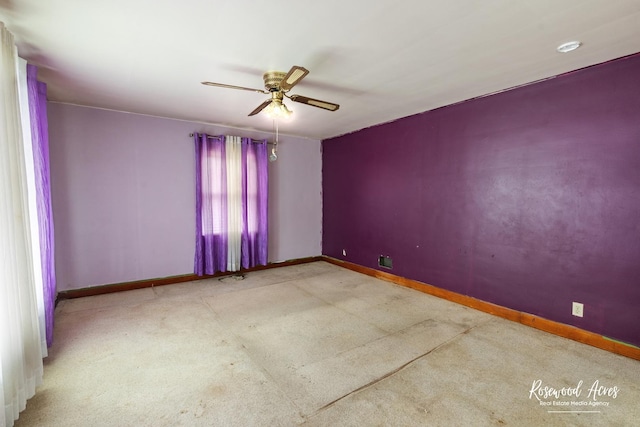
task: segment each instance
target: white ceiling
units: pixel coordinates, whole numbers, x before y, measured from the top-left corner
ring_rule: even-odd
[[[311,73],[290,92],[341,104],[339,111],[331,112],[289,101],[285,102],[294,113],[292,120],[280,124],[281,133],[323,139],[610,60],[640,51],[640,0],[351,0],[295,1],[275,0],[0,0],[0,18],[15,36],[20,55],[40,67],[39,78],[47,83],[49,100],[250,129],[272,131],[273,123],[263,115],[246,116],[269,96],[251,92],[203,86],[201,80],[263,89],[262,72],[269,70],[287,71],[293,64],[306,67]],[[584,46],[569,54],[556,53],[556,45],[571,40],[581,40]]]

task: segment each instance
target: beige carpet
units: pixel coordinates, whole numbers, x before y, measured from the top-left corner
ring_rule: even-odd
[[[242,280],[228,277],[64,301],[57,308],[54,346],[45,362],[45,380],[15,425],[19,426],[387,426],[515,425],[520,426],[630,426],[640,422],[640,362],[561,338],[323,262],[252,272]],[[594,397],[590,392],[595,382],[605,394]],[[559,391],[558,397],[544,395],[545,386]]]

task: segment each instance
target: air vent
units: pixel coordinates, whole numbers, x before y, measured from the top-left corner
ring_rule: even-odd
[[[385,256],[381,255],[379,258],[378,263],[379,266],[384,268],[391,269],[393,268],[393,264],[392,260],[389,256]]]

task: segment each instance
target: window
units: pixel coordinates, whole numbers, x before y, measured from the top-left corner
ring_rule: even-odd
[[[200,275],[205,274],[213,274],[219,271],[233,271],[267,263],[267,221],[268,169],[267,146],[266,141],[253,141],[249,139],[232,136],[214,137],[202,134],[195,134],[196,151],[197,155],[196,175],[197,179],[196,186],[196,242],[195,273]]]

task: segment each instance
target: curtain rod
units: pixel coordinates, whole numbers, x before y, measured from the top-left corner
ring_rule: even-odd
[[[262,143],[263,140],[259,140],[251,138],[248,139],[250,139],[252,143]],[[267,141],[266,144],[269,145],[277,145],[276,143]],[[220,136],[210,135],[206,134],[209,137],[222,137]],[[190,132],[189,137],[193,137],[195,133],[191,133]]]

